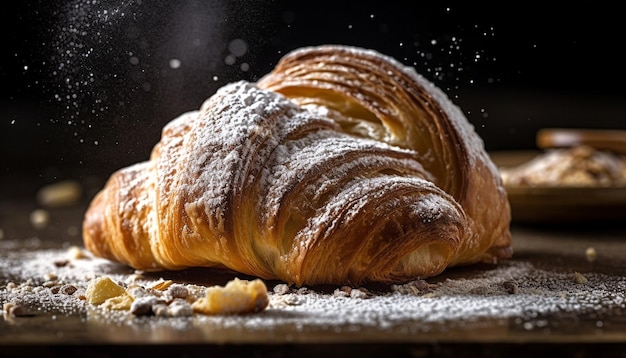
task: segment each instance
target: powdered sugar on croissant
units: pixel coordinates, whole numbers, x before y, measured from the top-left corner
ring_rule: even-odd
[[[451,265],[509,257],[508,204],[500,191],[499,175],[480,179],[477,185],[469,173],[488,174],[492,167],[470,125],[462,122],[463,130],[456,130],[454,125],[424,127],[445,132],[428,134],[441,140],[425,139],[428,149],[410,143],[419,132],[408,125],[404,135],[402,119],[388,126],[377,114],[403,111],[403,107],[388,108],[384,99],[369,103],[376,112],[357,108],[355,98],[371,100],[359,85],[355,87],[338,70],[320,76],[343,87],[338,90],[316,77],[319,69],[339,67],[332,60],[315,64],[294,60],[299,65],[282,72],[280,67],[257,84],[241,81],[224,86],[197,111],[186,113],[164,127],[161,141],[155,146],[149,161],[116,171],[94,199],[85,216],[83,232],[86,245],[94,254],[122,262],[139,269],[178,269],[197,266],[226,268],[267,279],[277,279],[296,284],[358,284],[366,282],[402,282],[435,275]],[[399,69],[398,64],[376,53],[345,47],[326,46],[301,51],[332,53],[343,62],[344,56],[382,60]],[[459,165],[475,165],[445,174],[436,169],[439,154]],[[470,208],[464,190],[480,191],[489,206]],[[445,151],[452,147],[463,147],[466,140],[472,150],[467,163]],[[375,78],[381,74],[367,72],[365,67],[348,71],[356,76]],[[497,220],[482,222],[495,202],[499,205]],[[309,73],[314,82],[302,81]],[[460,188],[448,183],[463,183]],[[298,75],[287,73],[294,68]]]

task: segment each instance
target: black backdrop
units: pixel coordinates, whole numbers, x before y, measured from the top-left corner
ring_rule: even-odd
[[[488,150],[533,148],[536,129],[543,127],[584,127],[625,128],[626,111],[624,83],[626,74],[622,45],[625,32],[619,13],[609,6],[545,8],[534,4],[476,6],[415,3],[403,1],[366,2],[322,1],[188,1],[141,0],[129,1],[90,0],[60,1],[16,1],[14,11],[2,11],[3,48],[0,66],[0,174],[5,180],[25,173],[45,182],[69,177],[80,178],[90,175],[108,176],[113,170],[147,158],[164,124],[182,112],[195,108],[224,83],[240,79],[253,81],[269,71],[282,54],[297,47],[327,43],[341,43],[376,49],[408,64],[444,90],[461,107],[484,140]]]

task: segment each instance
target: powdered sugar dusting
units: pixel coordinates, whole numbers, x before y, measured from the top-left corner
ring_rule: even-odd
[[[355,138],[336,131],[327,130],[311,133],[305,136],[280,144],[269,161],[270,169],[264,171],[261,180],[264,184],[266,194],[260,202],[259,208],[269,209],[265,215],[269,218],[280,210],[281,199],[306,178],[306,182],[310,187],[312,201],[317,202],[319,198],[333,190],[350,178],[367,176],[391,168],[398,170],[398,174],[410,174],[422,176],[427,175],[421,166],[409,152],[389,146],[383,143],[369,140]],[[338,195],[339,199],[348,200],[344,195]],[[359,195],[364,196],[364,190]],[[402,158],[393,157],[394,154]]]
[[[335,47],[343,51],[354,54],[357,59],[361,55],[365,55],[372,58],[378,58],[388,63],[401,70],[422,87],[426,89],[427,93],[435,99],[437,103],[446,114],[455,128],[465,140],[466,149],[469,155],[468,159],[472,160],[485,155],[484,144],[481,138],[475,134],[473,126],[465,117],[460,108],[451,101],[445,93],[433,83],[417,72],[414,67],[405,65],[392,57],[371,49],[350,46],[334,45],[325,45],[325,47],[331,48]],[[310,51],[315,47],[304,47],[291,52],[296,55]],[[497,173],[497,168],[492,166],[493,173]],[[382,110],[387,110],[384,108],[378,108]],[[387,74],[393,75],[391,72]]]
[[[383,221],[387,211],[405,207],[409,213],[416,212],[417,222],[429,223],[450,216],[460,217],[460,207],[445,205],[439,209],[427,207],[452,198],[428,181],[433,176],[421,166],[418,153],[379,141],[347,134],[319,108],[301,108],[278,93],[259,89],[252,83],[240,81],[225,86],[204,103],[200,111],[183,115],[165,128],[162,140],[153,152],[153,159],[163,159],[158,168],[160,194],[166,197],[173,186],[179,188],[179,196],[185,198],[184,209],[189,217],[189,227],[206,220],[218,237],[231,237],[235,218],[245,214],[237,211],[242,205],[241,201],[257,192],[256,211],[259,217],[259,231],[283,229],[277,223],[290,216],[308,218],[306,223],[292,220],[292,229],[285,237],[298,236],[293,244],[264,249],[276,254],[297,257],[302,249],[329,235],[339,235],[336,228],[359,220],[365,207],[381,213],[375,215]],[[446,200],[422,200],[419,205],[412,205],[422,192],[439,195]],[[394,192],[413,199],[398,200],[393,196]],[[261,238],[254,242],[255,247],[264,246]],[[180,150],[190,154],[181,157]],[[252,239],[237,237],[237,241]]]
[[[378,332],[380,339],[416,338],[413,334],[446,334],[452,332],[468,332],[481,327],[507,327],[514,330],[547,332],[560,329],[551,322],[575,319],[580,323],[587,321],[598,332],[604,328],[603,322],[626,309],[625,277],[590,272],[584,273],[585,281],[577,279],[576,273],[567,271],[556,272],[543,270],[528,262],[513,260],[487,270],[470,271],[459,278],[443,278],[437,282],[419,281],[376,289],[338,287],[334,290],[311,288],[291,288],[284,284],[270,286],[270,305],[263,313],[243,316],[205,316],[196,314],[187,318],[147,317],[143,320],[133,319],[133,314],[128,311],[114,311],[96,307],[79,298],[90,279],[107,275],[124,285],[135,283],[150,284],[163,279],[145,277],[132,272],[127,267],[89,256],[78,259],[68,258],[68,249],[55,249],[19,250],[20,245],[6,241],[1,243],[2,255],[0,262],[0,303],[20,304],[28,308],[29,315],[42,315],[49,313],[88,322],[101,324],[102,329],[108,325],[122,329],[129,327],[147,334],[165,329],[190,333],[210,330],[211,334],[202,338],[229,341],[246,340],[238,335],[232,335],[233,331],[261,335],[277,340],[307,340],[307,333],[352,334]],[[0,324],[0,330],[5,329],[17,320],[29,318],[11,317],[5,312],[5,321]],[[59,289],[64,286],[74,286],[76,291]]]

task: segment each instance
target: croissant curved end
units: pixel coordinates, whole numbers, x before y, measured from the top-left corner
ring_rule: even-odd
[[[272,71],[256,83],[241,81],[223,86],[196,111],[185,113],[164,127],[161,140],[155,145],[149,161],[116,171],[85,213],[83,232],[86,247],[95,254],[142,269],[178,269],[197,266],[222,267],[266,279],[275,279],[298,285],[333,284],[398,283],[437,275],[450,266],[502,260],[511,256],[510,209],[501,179],[471,124],[443,92],[408,67],[375,51],[346,46],[331,45],[299,49],[285,56]]]

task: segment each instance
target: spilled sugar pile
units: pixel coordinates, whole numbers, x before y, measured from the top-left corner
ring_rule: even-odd
[[[517,324],[522,330],[547,329],[550,319],[588,320],[601,331],[605,319],[616,313],[621,316],[626,306],[626,278],[606,275],[598,273],[550,272],[536,268],[531,263],[512,260],[491,269],[471,274],[464,278],[448,278],[435,283],[420,281],[378,289],[339,287],[327,289],[289,287],[281,283],[268,285],[269,304],[263,312],[245,315],[203,315],[182,310],[182,314],[154,314],[144,317],[141,324],[168,325],[174,329],[186,329],[201,326],[225,329],[268,331],[288,327],[296,332],[319,330],[338,332],[370,330],[400,331],[407,334],[446,329],[470,329],[488,320],[492,324]],[[138,325],[135,315],[128,310],[114,310],[88,303],[84,297],[89,281],[106,275],[122,286],[156,287],[164,282],[164,278],[137,273],[124,266],[91,256],[78,246],[61,249],[15,250],[10,241],[1,242],[3,255],[0,265],[0,302],[4,309],[4,319],[25,317],[51,312],[59,314],[84,316],[88,315],[106,325]],[[200,296],[207,286],[180,282],[174,286]]]

